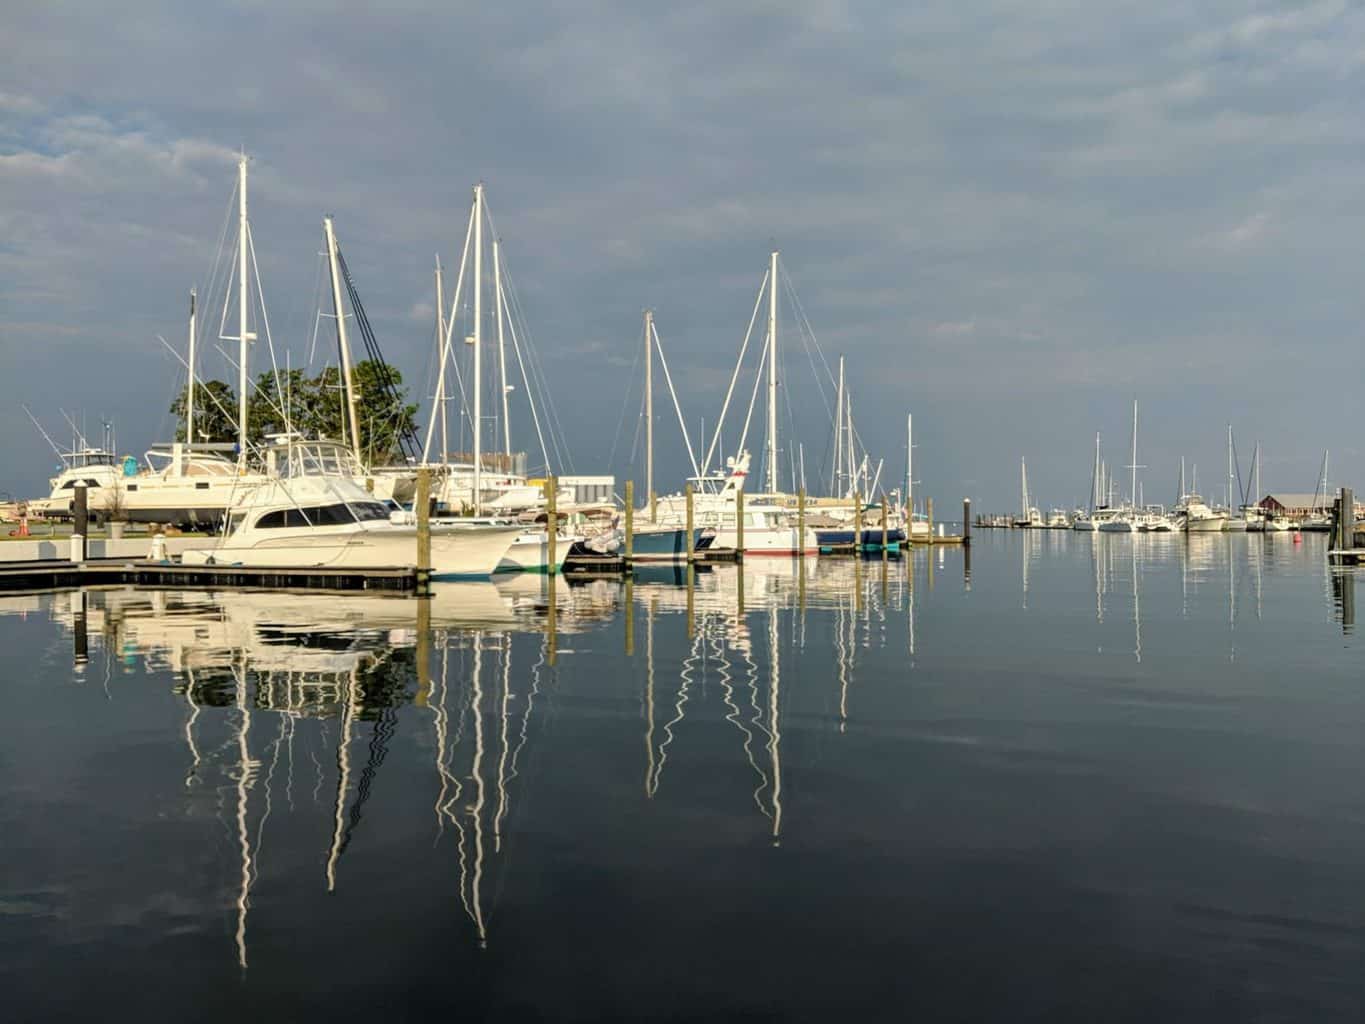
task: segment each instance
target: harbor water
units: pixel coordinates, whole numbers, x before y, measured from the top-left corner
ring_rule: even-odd
[[[465,1020],[1358,1020],[1365,1012],[1365,698],[1352,571],[1327,568],[1323,537],[1126,535],[983,531],[970,549],[919,549],[900,558],[751,559],[742,567],[643,570],[634,580],[573,583],[536,576],[441,588],[428,604],[401,596],[108,590],[0,596],[0,836],[0,969],[9,1020],[91,1019],[110,1013],[199,1020],[414,1019],[452,1013]]]

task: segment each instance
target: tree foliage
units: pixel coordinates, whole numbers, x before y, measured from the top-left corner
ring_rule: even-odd
[[[300,369],[259,374],[248,403],[249,442],[260,445],[268,435],[292,430],[308,438],[350,439],[340,372],[332,366],[313,376]],[[390,367],[386,372],[399,392],[396,401],[384,387],[384,368],[369,359],[353,366],[361,454],[367,463],[381,464],[399,456],[399,439],[405,431],[415,430],[417,406],[408,402],[400,372]],[[230,385],[213,380],[199,383],[196,394],[196,441],[236,441],[236,399]],[[171,406],[171,412],[183,421],[186,395],[183,391]],[[213,391],[217,404],[202,397]],[[176,436],[183,441],[183,422]],[[225,417],[218,405],[229,412]]]

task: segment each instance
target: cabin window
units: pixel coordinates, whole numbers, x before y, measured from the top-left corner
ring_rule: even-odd
[[[245,513],[235,513],[229,517],[227,532],[230,534],[235,533],[241,526],[245,518]]]
[[[127,484],[126,487],[126,491],[131,492],[136,492],[138,489],[138,485],[134,484]]]
[[[195,482],[195,489],[209,489],[211,485],[207,482]]]
[[[351,510],[358,521],[370,521],[389,520],[389,509],[380,502],[359,502],[351,505]]]
[[[94,479],[86,479],[84,482],[88,488],[95,489],[99,488],[101,485],[99,481]]]
[[[256,523],[256,527],[262,529],[334,525],[348,525],[355,520],[345,503],[335,505],[285,509],[264,514]]]

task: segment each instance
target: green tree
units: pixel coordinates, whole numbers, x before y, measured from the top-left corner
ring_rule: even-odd
[[[237,441],[237,425],[236,421],[237,401],[234,390],[227,383],[218,380],[198,381],[195,387],[195,434],[194,443],[230,443]],[[189,391],[186,386],[171,404],[169,412],[179,420],[176,435],[176,441],[186,441],[184,422]]]

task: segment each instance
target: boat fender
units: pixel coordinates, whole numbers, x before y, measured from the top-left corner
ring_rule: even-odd
[[[1302,537],[1300,532],[1296,531],[1293,539],[1295,544],[1299,544],[1302,543]]]

